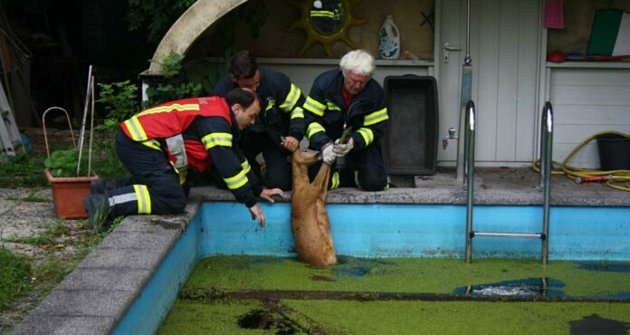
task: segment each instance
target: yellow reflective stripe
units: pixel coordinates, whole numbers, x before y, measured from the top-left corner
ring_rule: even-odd
[[[368,128],[361,128],[356,131],[362,136],[366,146],[370,144],[374,139],[374,135],[372,130]]]
[[[311,10],[310,13],[311,17],[315,17],[332,18],[334,17],[334,13],[332,11],[318,10]]]
[[[336,171],[332,174],[331,179],[331,185],[330,190],[335,189],[339,187],[340,181],[339,172]]]
[[[138,116],[144,115],[174,111],[200,111],[200,106],[196,103],[192,104],[170,104],[162,106],[159,106],[147,109],[137,114]]]
[[[245,174],[249,173],[251,171],[251,167],[248,161],[246,160],[244,160],[241,164],[241,166]]]
[[[178,174],[179,178],[180,185],[184,185],[186,181],[187,174],[187,170],[185,168],[181,169],[176,168],[174,162],[169,161],[170,164],[175,172]]]
[[[304,112],[302,108],[301,107],[297,107],[292,111],[290,119],[304,118]]]
[[[143,141],[147,139],[148,138],[142,126],[137,117],[138,116],[134,116],[129,119],[125,121],[124,122],[125,127],[127,128],[131,136],[131,139],[135,141]]]
[[[161,147],[160,142],[154,139],[149,139],[151,140],[148,140],[140,142],[142,144],[152,149],[158,150],[161,151]]]
[[[180,170],[175,169],[175,170],[178,174],[180,178],[180,185],[184,185],[186,183],[187,175],[187,170],[184,170],[186,169],[180,171]]]
[[[233,135],[229,133],[222,133],[216,132],[218,133],[211,133],[205,136],[201,139],[205,149],[208,150],[214,147],[219,146],[228,147],[232,147],[232,143]]]
[[[313,122],[311,123],[310,123],[307,129],[307,136],[309,139],[315,134],[321,132],[325,132],[325,128],[318,123],[317,122]]]
[[[286,112],[288,112],[292,110],[295,105],[298,101],[300,96],[301,96],[301,90],[296,86],[292,83],[291,82],[291,87],[289,93],[286,98],[284,102],[280,105],[280,108]]]
[[[248,180],[245,170],[242,170],[234,176],[226,178],[224,178],[224,180],[228,188],[228,189],[233,190],[237,189],[247,184]]]
[[[271,100],[269,100],[265,109],[265,112],[270,110],[274,107],[275,103],[275,100],[273,99]]]
[[[341,107],[338,106],[332,102],[329,101],[327,104],[327,108],[328,110],[332,110],[341,111],[342,110]]]
[[[318,116],[322,117],[326,108],[326,106],[325,105],[310,97],[307,97],[303,107],[308,111]]]
[[[364,119],[364,126],[369,126],[389,119],[388,118],[387,107],[382,109],[366,115]]]
[[[137,200],[138,210],[138,214],[151,214],[151,201],[148,189],[146,185],[133,185]]]
[[[138,116],[174,111],[199,111],[199,104],[169,104],[171,105],[159,106],[145,110],[135,115],[129,119],[123,122],[125,126],[128,130],[131,136],[131,139],[135,141],[144,141],[148,138],[141,124],[138,119]]]

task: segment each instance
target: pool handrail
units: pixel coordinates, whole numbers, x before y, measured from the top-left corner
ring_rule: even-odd
[[[548,100],[543,107],[541,122],[541,154],[540,185],[543,190],[543,231],[539,233],[499,232],[482,232],[473,230],[474,186],[475,140],[476,112],[474,103],[471,99],[466,106],[466,115],[464,141],[465,145],[464,150],[464,171],[466,175],[465,184],[467,191],[466,234],[465,259],[466,263],[472,263],[472,239],[475,237],[501,237],[524,238],[537,238],[541,240],[541,264],[546,266],[548,259],[549,221],[550,208],[551,188],[552,153],[553,131],[553,113],[551,104]]]

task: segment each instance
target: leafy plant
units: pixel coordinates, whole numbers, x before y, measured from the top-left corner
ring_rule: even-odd
[[[175,52],[171,52],[170,54],[163,58],[160,62],[162,69],[163,80],[157,82],[150,86],[146,91],[148,98],[148,104],[152,106],[162,103],[189,97],[194,97],[203,95],[204,91],[204,86],[202,83],[206,78],[197,76],[195,82],[191,81],[188,74],[184,69],[184,63],[183,65],[184,56]]]
[[[77,165],[79,158],[79,153],[78,149],[67,149],[65,150],[55,150],[44,162],[45,167],[47,168],[54,177],[76,177]],[[82,155],[81,160],[81,171],[87,171],[88,163],[88,159],[87,155]]]
[[[123,120],[127,119],[137,112],[139,107],[138,98],[138,85],[130,83],[130,80],[126,80],[121,82],[105,83],[98,83],[99,90],[99,98],[95,102],[102,104],[107,114],[107,118],[105,121],[105,127],[101,127],[98,129],[103,130],[113,128],[113,123],[116,126]]]

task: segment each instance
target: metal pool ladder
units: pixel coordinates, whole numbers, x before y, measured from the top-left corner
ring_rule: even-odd
[[[466,244],[465,257],[466,263],[472,263],[472,241],[474,237],[498,237],[521,238],[535,238],[540,239],[542,243],[541,250],[541,264],[546,265],[548,260],[549,214],[550,210],[552,162],[553,122],[553,112],[551,103],[547,101],[544,106],[541,119],[540,176],[540,186],[542,187],[544,200],[543,207],[543,225],[541,233],[492,232],[473,231],[474,186],[475,136],[475,127],[476,115],[474,102],[471,99],[466,106],[465,124],[464,153],[465,160],[464,167],[466,175],[465,182],[467,186],[466,238]]]

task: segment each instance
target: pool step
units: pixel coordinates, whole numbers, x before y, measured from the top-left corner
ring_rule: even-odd
[[[470,237],[496,237],[519,238],[534,238],[545,239],[545,234],[541,233],[528,233],[506,232],[484,232],[472,231]]]

